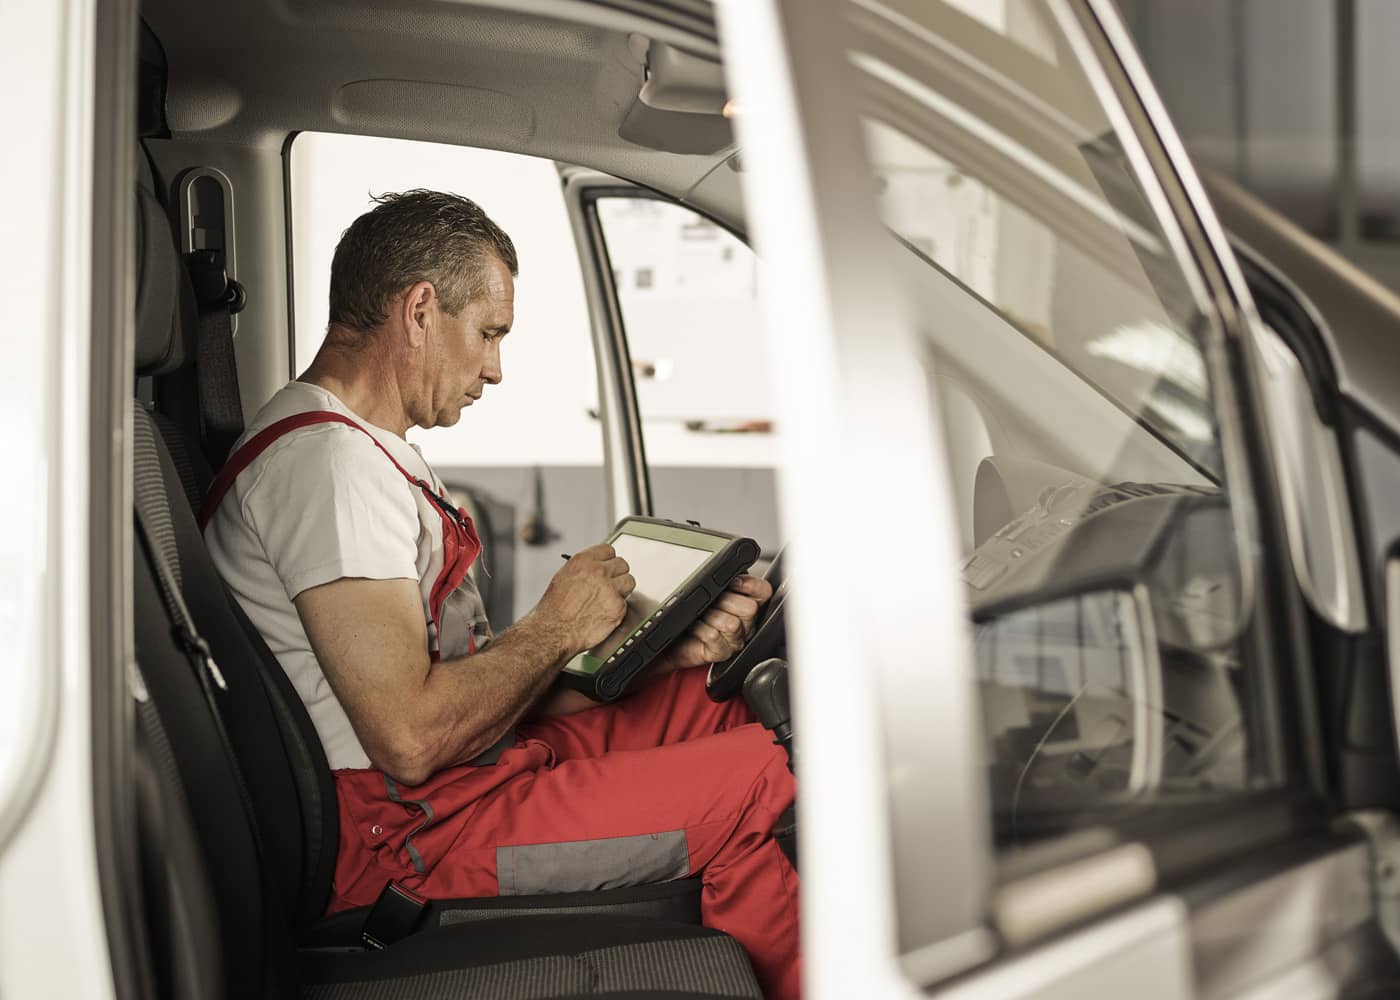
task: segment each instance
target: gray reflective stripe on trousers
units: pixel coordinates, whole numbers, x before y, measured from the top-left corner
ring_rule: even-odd
[[[690,876],[687,838],[684,829],[666,832],[579,841],[498,847],[496,852],[498,893],[502,896],[588,891],[657,883]]]
[[[413,837],[428,827],[434,821],[435,813],[427,800],[405,800],[401,798],[396,782],[386,774],[385,779],[387,793],[391,801],[401,804],[411,804],[419,807],[424,812],[424,818],[407,836],[405,846],[417,873],[426,874],[427,868],[421,855],[413,843]]]

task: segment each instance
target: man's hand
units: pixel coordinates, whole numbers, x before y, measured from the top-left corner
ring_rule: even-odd
[[[626,612],[626,599],[637,586],[626,561],[618,556],[611,545],[601,544],[583,550],[571,557],[556,574],[532,613],[534,619],[557,626],[575,652],[590,648],[603,640],[621,623]]]
[[[655,667],[657,674],[725,660],[737,653],[753,635],[759,610],[772,596],[774,590],[768,581],[749,575],[738,576],[687,633],[671,645]]]

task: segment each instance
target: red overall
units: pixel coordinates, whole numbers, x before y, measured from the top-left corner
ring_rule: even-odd
[[[697,876],[703,881],[701,905],[704,924],[729,933],[746,948],[769,1000],[796,1000],[799,981],[797,875],[770,834],[781,813],[794,801],[794,785],[785,756],[739,700],[715,705],[704,693],[704,670],[692,669],[649,680],[627,701],[518,726],[516,742],[491,765],[447,767],[418,787],[401,787],[377,769],[335,770],[339,806],[340,840],[330,912],[372,904],[391,879],[427,898],[457,898],[593,890]],[[445,553],[442,574],[432,589],[434,610],[461,583],[481,546],[465,512],[444,510],[445,502],[395,462],[403,476],[430,496],[443,518]],[[216,479],[199,518],[203,527],[238,473],[276,438],[298,427],[329,420],[360,426],[336,413],[300,414],[269,426],[236,452]]]

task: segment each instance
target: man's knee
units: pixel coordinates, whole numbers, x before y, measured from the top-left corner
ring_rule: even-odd
[[[791,772],[786,751],[776,743],[769,731],[757,724],[747,724],[717,735],[713,739],[715,743],[723,746],[723,766],[738,779],[748,775],[749,780],[743,783],[751,795],[778,811],[785,809],[791,804],[795,795],[795,781]]]

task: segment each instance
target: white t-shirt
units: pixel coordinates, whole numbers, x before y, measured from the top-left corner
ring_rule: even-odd
[[[438,645],[443,659],[481,649],[492,637],[481,600],[469,576],[447,601],[441,617],[441,635],[434,635],[428,604],[429,593],[443,566],[442,518],[420,489],[409,482],[375,444],[377,440],[406,471],[427,481],[440,496],[446,491],[416,448],[394,434],[364,422],[333,394],[314,385],[291,381],[260,410],[234,449],[273,423],[298,413],[325,410],[349,417],[372,435],[339,423],[322,423],[300,428],[277,439],[238,476],[209,521],[203,536],[220,574],[281,665],[308,709],[332,769],[370,767],[370,762],[315,657],[292,600],[304,590],[345,577],[418,580],[424,603],[425,645]]]

